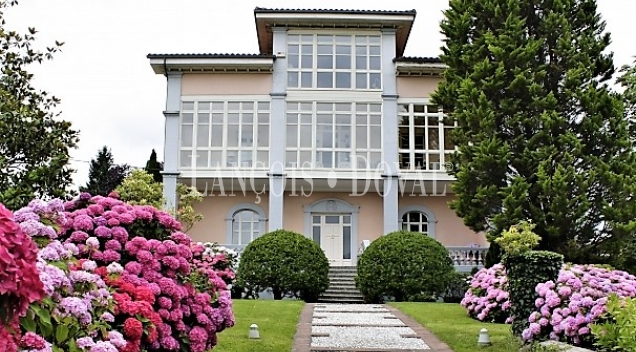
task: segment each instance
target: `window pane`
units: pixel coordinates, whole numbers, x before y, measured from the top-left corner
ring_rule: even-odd
[[[207,151],[199,150],[197,150],[196,153],[196,166],[199,167],[208,167],[208,157],[209,159],[208,153]]]
[[[300,152],[299,153],[299,167],[306,168],[312,168],[312,152],[308,151],[302,151]]]
[[[201,124],[197,126],[197,142],[196,142],[198,147],[207,147],[209,146],[210,138],[210,132],[209,128],[210,128],[208,124]]]
[[[251,113],[243,113],[242,116],[242,123],[244,124],[249,123],[253,123],[254,119],[254,115]]]
[[[356,76],[356,88],[359,89],[363,89],[367,88],[367,74],[365,73],[357,73]]]
[[[339,168],[349,169],[352,168],[352,167],[350,159],[350,153],[348,152],[337,152],[336,154],[337,158],[337,162],[336,166]]]
[[[330,55],[334,54],[333,53],[333,46],[331,45],[318,45],[317,48],[317,54]]]
[[[431,150],[438,150],[439,148],[439,128],[435,127],[436,128],[429,128],[428,131],[428,149]]]
[[[300,128],[300,147],[305,148],[310,148],[312,145],[313,138],[312,137],[312,126],[310,125],[301,125]]]
[[[191,147],[193,142],[193,126],[191,125],[182,125],[181,130],[181,146],[187,147]]]
[[[297,126],[295,125],[288,125],[287,128],[287,147],[297,147],[297,141],[298,135]]]
[[[224,102],[213,102],[212,105],[212,110],[215,111],[223,111],[224,109]]]
[[[351,86],[351,73],[347,72],[337,72],[336,75],[336,88],[350,88]]]
[[[302,72],[301,75],[301,87],[304,88],[311,88],[312,86],[312,73],[310,72]]]
[[[380,89],[381,87],[381,75],[378,73],[370,73],[369,76],[369,85],[371,89]]]
[[[261,111],[265,110],[269,110],[269,102],[258,102],[258,110]]]
[[[372,152],[374,153],[369,153],[369,167],[375,169],[376,169],[381,166],[381,153],[379,152]]]
[[[216,113],[212,114],[212,123],[215,124],[222,124],[224,121],[224,114],[220,113]]]
[[[399,158],[400,168],[403,169],[410,169],[411,164],[410,161],[410,153],[406,152],[407,153],[401,153],[399,154]]]
[[[441,170],[440,158],[440,154],[429,154],[429,170]]]
[[[313,52],[313,45],[306,45],[306,44],[301,46],[301,54],[312,54]],[[313,41],[314,40],[310,38],[312,37],[310,34],[309,36],[306,36],[309,38],[309,42]]]
[[[316,152],[317,156],[317,163],[321,163],[316,166],[316,167],[321,168],[333,168],[333,153],[329,151],[329,152],[322,151],[320,152]]]
[[[380,44],[380,36],[369,36],[368,39],[370,44]]]
[[[269,113],[259,113],[258,116],[258,122],[261,123],[269,123]]]
[[[194,110],[194,102],[182,102],[182,110]]]
[[[407,127],[399,127],[398,132],[398,139],[399,149],[407,149],[407,151],[410,147],[409,143],[409,128]]]
[[[185,123],[193,123],[194,115],[193,113],[182,113],[182,122]]]
[[[381,68],[381,61],[379,56],[370,56],[369,59],[369,69],[372,70],[380,70]]]
[[[180,166],[185,167],[190,167],[191,165],[191,163],[192,151],[190,150],[186,151],[181,151],[180,154]]]
[[[314,226],[312,227],[313,231],[312,233],[313,241],[314,241],[320,245],[320,226]]]
[[[313,216],[312,218],[312,222],[315,224],[319,224],[321,221],[321,217],[319,216]]]
[[[370,46],[369,49],[369,53],[370,55],[374,55],[378,56],[382,53],[379,52],[381,51],[379,46]]]
[[[365,126],[357,126],[356,129],[356,148],[359,149],[366,149],[367,147],[367,127]]]
[[[258,125],[258,146],[261,147],[268,147],[269,145],[269,125],[265,125],[261,124],[262,125]]]
[[[238,146],[239,134],[239,126],[237,125],[229,125],[228,128],[227,142],[227,146],[234,147]]]
[[[261,168],[267,168],[269,165],[269,152],[267,151],[257,151],[257,160],[258,164],[254,166]]]
[[[320,43],[329,43],[333,42],[333,36],[331,35],[317,35],[317,42]]]
[[[201,124],[205,124],[209,123],[210,118],[210,114],[208,113],[197,113],[197,123]]]
[[[346,224],[350,224],[351,222],[351,216],[343,216],[343,223]]]
[[[299,53],[299,46],[297,45],[289,45],[288,47],[288,51],[290,54],[295,53]],[[293,41],[292,37],[298,37],[296,36],[290,36],[287,38],[291,41]],[[297,39],[296,40],[297,42]]]
[[[332,88],[333,86],[333,80],[332,73],[330,72],[318,72],[317,75],[317,87],[320,88]]]
[[[252,102],[243,102],[242,105],[242,110],[245,111],[253,111],[254,109],[254,103]]]
[[[333,57],[330,55],[319,55],[317,59],[317,68],[322,69],[332,69],[333,67]]]
[[[332,126],[327,126],[317,125],[316,148],[333,148],[333,137]]]
[[[297,152],[293,151],[287,151],[286,154],[286,163],[287,167],[298,167],[297,162]]]
[[[325,216],[325,223],[328,224],[339,224],[340,222],[340,216]]]
[[[451,137],[452,131],[453,130],[449,128],[445,128],[444,131],[444,149],[449,150],[453,150],[455,146],[454,145],[452,141],[452,135]]]
[[[312,56],[308,55],[302,55],[301,60],[301,68],[307,69],[311,69],[313,64],[313,60]]]
[[[238,102],[229,102],[228,105],[228,109],[234,111],[240,110],[240,103]]]
[[[299,73],[297,72],[288,72],[288,86],[290,87],[294,87],[294,88],[298,87],[299,81]]]
[[[414,223],[414,222],[416,223],[420,221],[420,214],[422,213],[416,212],[412,212],[408,213],[408,221]]]
[[[241,144],[242,147],[250,147],[254,145],[253,142],[253,137],[254,139],[253,133],[253,129],[254,129],[253,125],[242,125]]]
[[[337,55],[336,58],[336,69],[351,69],[351,57],[348,55]]]
[[[219,167],[222,165],[222,151],[211,151],[210,154],[210,167],[214,168]]]
[[[351,127],[349,126],[336,126],[336,148],[350,148],[351,134]]]
[[[351,227],[347,226],[343,226],[343,259],[351,259]]]
[[[366,56],[356,56],[356,69],[366,69],[367,67],[367,60]]]
[[[370,129],[370,148],[375,149],[380,149],[381,147],[381,128],[378,126],[372,126],[368,129]]]

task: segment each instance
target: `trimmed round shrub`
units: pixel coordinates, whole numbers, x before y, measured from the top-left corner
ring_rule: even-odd
[[[398,301],[406,301],[419,300],[423,297],[437,297],[443,294],[448,286],[454,272],[453,264],[445,247],[437,241],[420,233],[399,231],[383,236],[373,242],[363,253],[358,261],[356,283],[367,302],[380,302],[386,299]]]
[[[505,269],[502,264],[497,264],[489,268],[484,268],[478,271],[473,277],[461,303],[467,310],[468,314],[473,318],[482,321],[496,323],[510,323],[509,313],[510,307],[509,294],[507,290],[507,278]]]
[[[328,260],[320,247],[317,243],[298,233],[282,230],[276,230],[263,235],[248,244],[242,253],[237,274],[238,285],[257,292],[262,289],[271,288],[276,301],[288,295],[299,297],[307,302],[314,302],[328,288],[329,282],[328,274],[329,270]]]

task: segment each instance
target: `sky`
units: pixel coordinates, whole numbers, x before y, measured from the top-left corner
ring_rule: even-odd
[[[79,147],[72,151],[75,185],[87,183],[89,162],[104,145],[111,148],[116,163],[125,163],[143,168],[153,148],[157,151],[159,159],[163,161],[164,118],[162,112],[165,107],[165,76],[153,74],[146,57],[147,53],[256,53],[258,49],[253,14],[254,7],[283,8],[336,8],[394,10],[417,10],[417,15],[405,52],[406,56],[439,56],[442,37],[438,30],[449,0],[381,0],[323,0],[319,1],[291,0],[228,1],[196,0],[112,0],[108,1],[86,0],[22,0],[18,6],[6,12],[7,28],[24,32],[29,27],[35,27],[39,31],[37,45],[43,48],[56,40],[66,43],[53,60],[34,67],[29,71],[35,74],[34,83],[37,88],[47,91],[61,99],[60,109],[62,118],[72,122],[73,127],[80,131]],[[632,19],[636,10],[636,0],[598,0],[599,13],[607,23],[606,30],[613,35],[610,50],[614,52],[616,67],[632,63],[636,50],[636,22]]]

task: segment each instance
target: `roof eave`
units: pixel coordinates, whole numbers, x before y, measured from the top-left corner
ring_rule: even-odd
[[[441,76],[447,67],[444,63],[423,63],[401,62],[396,62],[396,72],[398,76]]]
[[[157,74],[165,74],[169,72],[254,72],[271,73],[273,69],[274,58],[263,58],[255,57],[243,58],[187,57],[167,57],[153,57],[149,58],[150,64],[153,70]]]
[[[396,37],[396,53],[398,57],[402,55],[409,37],[416,14],[415,12],[393,13],[367,13],[309,12],[305,13],[299,12],[273,12],[255,11],[254,13],[259,49],[261,54],[273,54],[272,46],[273,36],[271,29],[273,27],[282,27],[305,28],[309,27],[320,28],[372,28],[376,29],[389,28],[394,28],[397,30]]]

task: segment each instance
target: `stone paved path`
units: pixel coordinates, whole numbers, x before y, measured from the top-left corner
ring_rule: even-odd
[[[448,346],[440,341],[423,327],[397,309],[384,305],[358,304],[333,304],[319,303],[306,305],[301,315],[294,341],[293,352],[344,351],[389,351],[414,352],[418,351],[439,352],[453,352]]]

